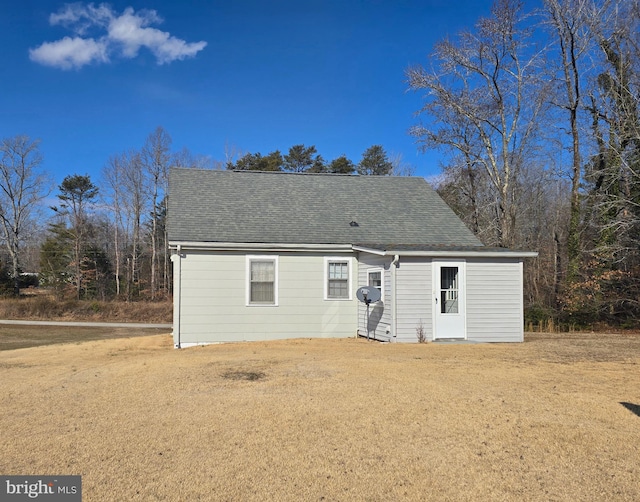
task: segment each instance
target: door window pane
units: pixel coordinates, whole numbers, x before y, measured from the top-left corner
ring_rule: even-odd
[[[441,313],[458,313],[458,299],[459,295],[458,284],[458,267],[441,267],[441,292],[440,297]]]

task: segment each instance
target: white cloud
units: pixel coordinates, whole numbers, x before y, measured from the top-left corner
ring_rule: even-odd
[[[84,34],[92,25],[102,26],[106,26],[113,16],[112,8],[105,4],[100,4],[97,8],[93,3],[86,6],[81,3],[75,3],[73,4],[67,4],[56,13],[50,14],[49,21],[51,25],[61,25],[69,28],[78,34]]]
[[[35,48],[30,50],[30,58],[35,62],[64,69],[79,68],[87,64],[108,62],[113,54],[126,58],[135,58],[141,48],[146,48],[155,56],[158,64],[164,64],[194,56],[208,45],[205,41],[189,43],[149,25],[162,23],[161,19],[155,10],[141,10],[137,12],[129,6],[120,15],[105,3],[100,5],[75,3],[66,5],[56,13],[51,15],[49,21],[53,25],[62,25],[77,34],[74,38],[67,37],[54,42],[46,42]],[[87,37],[90,30],[97,31],[100,36],[96,38]]]
[[[206,42],[203,41],[195,43],[187,43],[183,40],[171,37],[163,43],[152,49],[152,50],[158,61],[158,64],[168,63],[174,60],[181,60],[189,57],[193,57],[206,46]]]
[[[107,62],[108,60],[106,45],[104,41],[97,41],[93,39],[89,39],[65,37],[57,42],[46,42],[36,48],[29,51],[31,60],[44,65],[66,69],[79,68],[87,64],[94,62]]]
[[[120,44],[123,56],[131,58],[136,56],[141,47],[147,47],[156,57],[158,64],[168,63],[174,60],[194,56],[206,46],[206,42],[188,43],[156,28],[147,27],[148,25],[159,20],[155,11],[148,11],[136,14],[133,9],[128,7],[121,16],[112,19],[108,28],[108,35],[109,39]]]

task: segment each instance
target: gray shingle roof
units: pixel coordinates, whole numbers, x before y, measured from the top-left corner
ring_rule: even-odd
[[[441,246],[481,246],[480,242],[422,178],[413,177],[352,176],[258,172],[234,172],[175,168],[171,170],[169,184],[168,233],[169,241],[304,244],[348,244],[369,243]]]

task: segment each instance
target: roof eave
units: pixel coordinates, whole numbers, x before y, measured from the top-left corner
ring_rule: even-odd
[[[352,250],[382,256],[400,256],[458,258],[474,257],[495,258],[529,258],[538,256],[538,252],[528,251],[523,251],[503,250],[497,251],[490,249],[484,249],[479,245],[477,250],[402,250],[390,248],[384,250],[354,245]]]
[[[290,252],[294,251],[311,252],[333,252],[337,253],[354,252],[363,252],[380,256],[391,256],[457,258],[477,257],[492,258],[530,258],[539,256],[537,252],[523,251],[486,249],[482,246],[478,246],[478,249],[461,250],[455,249],[405,250],[392,248],[386,249],[381,249],[358,245],[344,244],[276,243],[213,242],[189,241],[169,241],[169,249],[176,250],[226,251],[259,252]]]
[[[179,249],[184,250],[221,251],[238,251],[285,252],[290,251],[317,252],[353,252],[352,245],[348,244],[317,244],[295,243],[254,243],[232,242],[211,242],[189,241],[169,241],[169,248],[173,250]]]

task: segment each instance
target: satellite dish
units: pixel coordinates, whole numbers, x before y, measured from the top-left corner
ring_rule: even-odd
[[[381,298],[381,292],[376,287],[370,286],[364,286],[359,288],[356,292],[356,296],[358,300],[368,305],[372,303],[378,302]]]

